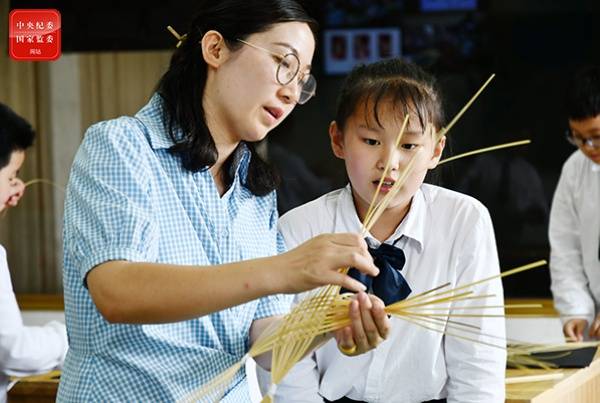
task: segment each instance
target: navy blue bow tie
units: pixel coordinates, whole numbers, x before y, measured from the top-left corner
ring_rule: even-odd
[[[374,260],[374,264],[378,267],[380,271],[378,276],[374,277],[364,274],[354,268],[349,269],[348,275],[364,284],[367,288],[367,291],[379,297],[383,301],[386,306],[404,299],[411,293],[411,289],[406,280],[400,272],[405,264],[406,260],[403,250],[395,246],[383,243],[376,249],[368,247],[369,252]],[[341,292],[348,292],[350,291],[342,288]]]

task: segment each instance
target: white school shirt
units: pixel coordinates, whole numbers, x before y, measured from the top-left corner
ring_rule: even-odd
[[[7,262],[5,249],[0,245],[0,403],[6,402],[6,391],[8,384],[8,376],[23,376],[46,372],[60,367],[64,360],[68,346],[65,326],[58,322],[51,322],[45,326],[24,326],[12,287],[10,275]]]
[[[504,383],[506,356],[505,349],[491,347],[443,335],[393,317],[389,338],[374,350],[356,357],[343,356],[333,339],[297,364],[276,389],[275,402],[323,402],[322,396],[332,401],[346,396],[352,399],[370,402],[419,402],[447,397],[449,402],[504,403],[505,388]],[[498,274],[499,266],[493,228],[487,209],[479,202],[468,196],[442,188],[424,184],[415,195],[408,214],[386,243],[393,243],[404,250],[407,262],[401,272],[408,282],[414,295],[448,282],[454,287]],[[322,233],[359,232],[361,224],[355,210],[350,187],[346,186],[290,211],[279,220],[280,229],[288,247],[292,248],[310,238]],[[494,335],[499,339],[484,337],[478,334],[460,334],[505,347],[505,318],[456,318],[454,320],[480,326],[482,333]],[[456,303],[457,306],[478,305],[503,305],[503,293],[501,281],[495,280],[473,288],[476,294],[495,294],[493,298]],[[379,242],[369,235],[367,240],[371,246],[378,246]],[[487,309],[485,313],[502,314],[502,309]],[[475,311],[453,311],[471,313]]]
[[[553,198],[549,226],[549,237],[551,249],[550,266],[554,304],[563,321],[576,317],[587,319],[590,324],[600,307],[600,263],[599,259],[600,227],[600,165],[596,164],[578,150],[572,154],[565,163]]]

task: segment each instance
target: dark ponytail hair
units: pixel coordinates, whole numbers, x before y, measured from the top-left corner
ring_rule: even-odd
[[[425,129],[427,123],[431,122],[437,131],[442,128],[444,119],[441,97],[435,79],[415,64],[398,58],[392,58],[366,65],[360,65],[354,68],[346,78],[338,98],[337,109],[335,120],[342,132],[349,117],[356,112],[359,107],[364,107],[365,117],[373,116],[376,123],[380,126],[379,114],[381,102],[391,101],[393,107],[400,110],[400,115],[405,116],[413,111],[418,116],[421,127]],[[372,114],[368,109],[372,108]]]
[[[179,157],[184,168],[190,171],[195,172],[206,169],[217,161],[218,153],[213,139],[206,123],[202,102],[207,76],[207,66],[203,59],[200,41],[208,30],[216,30],[224,37],[228,48],[234,51],[242,46],[236,39],[244,39],[252,34],[268,31],[274,24],[285,22],[306,22],[314,33],[318,24],[296,0],[203,0],[198,6],[201,11],[193,20],[184,40],[172,56],[168,71],[161,77],[156,90],[163,100],[169,134],[175,144],[170,151]],[[278,184],[277,176],[269,165],[256,153],[253,144],[247,144],[251,152],[251,160],[249,165],[246,186],[253,194],[260,196],[270,193]],[[224,163],[223,172],[226,183],[230,184],[232,180],[228,167],[232,161]],[[182,137],[176,134],[181,129]]]
[[[12,153],[16,151],[24,151],[33,144],[35,133],[31,125],[25,119],[18,115],[10,108],[6,105],[0,103],[0,170],[9,164]]]
[[[569,120],[582,120],[600,115],[600,66],[586,66],[578,71],[571,80],[568,87],[566,99],[566,105]]]

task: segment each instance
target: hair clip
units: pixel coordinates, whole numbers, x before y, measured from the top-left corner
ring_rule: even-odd
[[[181,35],[178,34],[176,30],[169,25],[167,28],[169,31],[178,41],[176,48],[179,48],[187,36],[187,34]]]

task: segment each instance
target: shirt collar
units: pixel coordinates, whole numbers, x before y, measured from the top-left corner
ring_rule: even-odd
[[[394,233],[384,243],[395,244],[400,238],[405,237],[415,242],[419,253],[422,252],[424,239],[427,205],[424,194],[419,188],[413,197],[409,211]],[[350,183],[342,191],[339,196],[338,204],[334,229],[335,232],[346,232],[350,231],[360,233],[362,225],[355,208]],[[378,247],[381,243],[369,233],[367,235],[367,241],[370,247]]]
[[[166,115],[166,111],[164,107],[164,102],[161,96],[157,92],[150,98],[150,101],[134,116],[144,124],[151,147],[155,150],[160,149],[167,149],[172,147],[174,143],[169,134],[167,124],[165,120]],[[176,129],[176,135],[182,136],[181,129]]]
[[[412,199],[410,208],[406,216],[392,236],[394,240],[402,236],[406,237],[416,242],[419,253],[423,250],[425,232],[427,207],[427,201],[424,193],[420,187],[412,198]]]
[[[166,111],[164,107],[164,101],[159,93],[155,93],[150,100],[135,116],[139,120],[144,124],[149,141],[154,150],[171,148],[175,144],[169,134],[167,124],[165,120],[166,115]],[[247,145],[242,142],[235,149],[232,156],[233,160],[230,169],[230,174],[236,181],[239,177],[244,185],[247,179],[248,167],[251,157],[251,153]],[[176,128],[176,137],[181,138],[183,134],[180,128]]]
[[[593,172],[600,172],[600,164],[596,163],[586,156],[584,152],[580,149],[574,151],[572,155],[577,154],[581,157],[584,162],[583,165],[587,170],[587,166]]]
[[[234,182],[239,179],[242,184],[245,185],[247,180],[248,169],[251,158],[251,153],[249,148],[244,142],[240,142],[234,151],[232,157],[233,158],[229,173],[230,177],[234,177]]]

